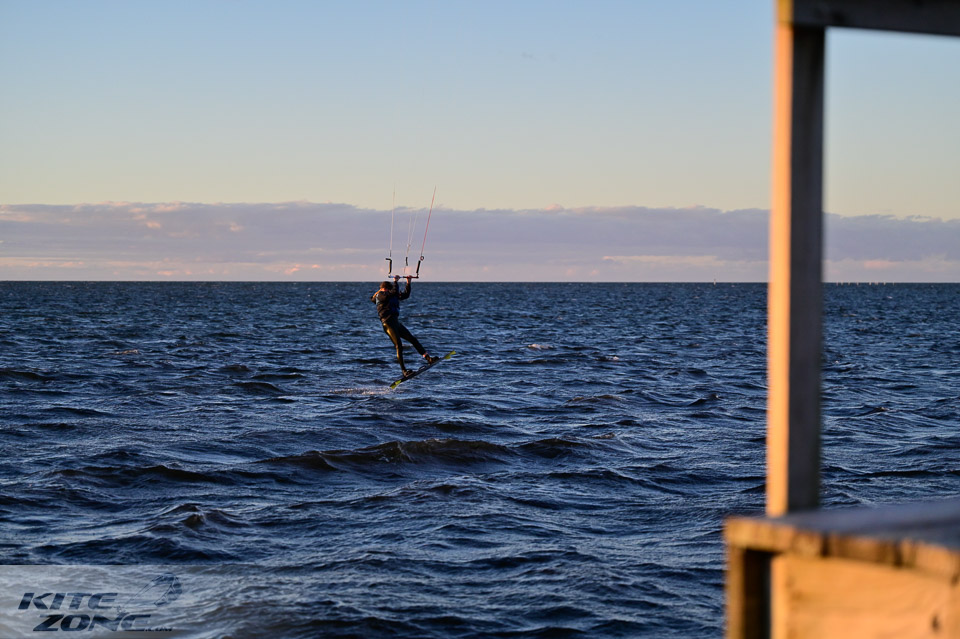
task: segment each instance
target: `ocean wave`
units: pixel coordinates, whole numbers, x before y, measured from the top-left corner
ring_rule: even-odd
[[[211,528],[219,530],[226,529],[245,529],[250,527],[249,523],[220,508],[204,508],[195,503],[185,503],[170,508],[155,516],[155,520],[148,529],[154,532],[174,532],[182,527],[196,531]]]
[[[30,381],[47,382],[56,378],[46,373],[42,373],[30,370],[26,370],[9,368],[0,368],[0,379],[8,379],[20,381]]]
[[[146,531],[138,533],[106,537],[93,531],[89,540],[42,544],[35,549],[35,553],[48,561],[52,558],[62,561],[76,562],[132,564],[166,564],[178,562],[196,563],[237,561],[241,558],[223,550],[222,545],[187,538],[181,535],[160,535]]]
[[[86,465],[70,468],[53,469],[52,474],[59,477],[92,481],[101,485],[129,486],[131,482],[138,481],[161,481],[173,483],[224,483],[224,478],[217,474],[197,471],[174,467],[163,464],[156,464],[148,466],[98,465]]]
[[[415,441],[392,441],[377,445],[356,450],[334,451],[323,454],[326,459],[335,466],[344,464],[356,467],[385,464],[394,465],[404,464],[427,465],[437,463],[459,465],[496,462],[501,461],[514,455],[510,449],[504,446],[480,440],[440,439],[430,439]]]
[[[229,374],[243,374],[252,372],[252,369],[247,366],[243,364],[230,364],[217,369],[221,372]]]
[[[339,470],[362,471],[387,466],[428,467],[434,465],[449,467],[467,467],[478,464],[499,464],[510,463],[519,456],[543,459],[555,459],[578,454],[582,451],[610,448],[612,444],[605,437],[588,439],[566,438],[547,438],[510,445],[504,445],[482,440],[446,439],[436,439],[401,441],[391,441],[376,445],[352,450],[309,451],[305,453],[262,460],[256,463],[278,466],[299,467],[322,471]]]
[[[302,454],[269,458],[255,463],[272,466],[300,468],[321,471],[332,471],[338,469],[328,462],[324,453],[317,451],[309,451]]]
[[[493,555],[471,561],[469,565],[474,568],[481,570],[487,569],[508,570],[527,567],[533,564],[538,565],[561,563],[583,563],[588,564],[595,560],[595,556],[575,550],[534,550],[506,555]]]
[[[303,378],[305,376],[300,372],[279,372],[275,373],[262,373],[254,375],[251,379],[263,381],[284,381],[295,380]]]
[[[571,480],[576,482],[608,484],[614,485],[621,484],[631,484],[646,485],[647,479],[633,476],[615,468],[587,468],[580,470],[557,471],[548,473],[544,476],[551,480]]]
[[[41,422],[28,422],[23,425],[26,428],[33,429],[65,431],[77,428],[77,424],[73,423],[56,421],[45,421]]]
[[[237,382],[233,385],[251,394],[262,395],[279,395],[284,393],[284,391],[275,385],[265,381],[245,381],[241,382]]]
[[[566,401],[563,405],[568,406],[577,406],[587,404],[604,404],[614,402],[614,403],[626,401],[626,398],[621,394],[605,393],[605,394],[586,396],[578,396]]]
[[[702,397],[691,402],[686,405],[688,407],[697,407],[709,404],[715,403],[721,400],[720,394],[715,393],[711,393],[705,397]]]
[[[93,418],[104,417],[109,417],[113,416],[111,413],[90,408],[84,407],[62,406],[54,406],[43,409],[43,412],[50,414],[60,414],[81,417],[89,417]]]
[[[552,437],[524,443],[518,446],[519,450],[537,457],[551,459],[573,455],[585,449],[606,448],[600,442],[582,439],[559,437]]]

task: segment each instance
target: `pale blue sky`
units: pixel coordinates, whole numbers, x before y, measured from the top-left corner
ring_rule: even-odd
[[[425,207],[436,184],[439,205],[448,209],[542,210],[548,207],[647,207],[665,211],[698,205],[719,211],[769,207],[773,0],[371,2],[166,0],[153,2],[0,0],[0,205],[118,202],[268,203],[306,201],[388,211],[395,186],[399,205]],[[960,219],[960,39],[832,31],[828,43],[826,210],[842,216],[888,215]]]
[[[5,0],[3,6],[0,73],[12,99],[0,106],[4,144],[2,202],[152,201],[338,201],[364,206],[387,205],[395,182],[403,202],[420,204],[432,184],[443,184],[444,202],[449,206],[530,208],[558,202],[566,206],[630,204],[746,206],[766,204],[769,124],[769,2],[236,2],[24,2]]]

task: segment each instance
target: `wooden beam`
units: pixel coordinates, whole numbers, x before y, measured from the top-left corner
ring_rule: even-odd
[[[820,441],[821,287],[822,231],[822,176],[825,29],[800,27],[780,21],[776,27],[773,177],[768,305],[767,512],[771,517],[819,506]]]
[[[825,557],[861,561],[938,577],[960,585],[960,499],[954,498],[946,501],[922,502],[874,507],[862,507],[804,511],[774,518],[734,517],[725,521],[724,536],[730,558],[732,548],[776,555],[787,553],[805,557]]]
[[[960,36],[960,2],[956,0],[778,0],[778,21],[791,23],[795,25],[815,28],[842,27]]]

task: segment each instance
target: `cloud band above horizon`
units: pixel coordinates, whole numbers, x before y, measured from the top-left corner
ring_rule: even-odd
[[[270,204],[120,203],[68,205],[0,205],[0,280],[347,280],[377,280],[385,276],[392,213],[343,204],[295,202]],[[434,210],[420,273],[428,281],[766,281],[768,212],[757,209],[726,211],[704,207],[678,208],[615,207],[566,209],[555,206],[534,210]],[[960,281],[960,220],[827,215],[825,279],[829,281]],[[427,212],[401,208],[394,217],[392,254],[396,271],[402,270],[408,243],[411,273],[419,256]]]

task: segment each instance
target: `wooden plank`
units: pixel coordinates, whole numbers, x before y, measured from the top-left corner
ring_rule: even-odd
[[[920,638],[941,639],[948,635],[944,634],[945,626],[953,624],[954,587],[946,580],[857,561],[838,559],[815,559],[784,555],[772,559],[771,574],[772,595],[771,636],[775,639],[799,639]]]
[[[960,638],[960,589],[955,582],[950,594],[949,613],[944,621],[942,637]]]
[[[916,570],[933,574],[940,574],[950,579],[955,583],[960,582],[960,553],[952,549],[937,544],[924,541],[916,541],[912,539],[906,539],[901,544],[902,564]],[[956,635],[960,638],[960,632]],[[959,607],[956,612],[960,612]]]
[[[789,548],[790,536],[790,530],[782,525],[779,519],[769,519],[757,517],[730,517],[725,521],[723,534],[726,545],[774,553],[782,552]]]
[[[772,206],[770,232],[770,280],[768,298],[767,514],[773,516],[819,506],[821,309],[823,105],[824,79],[824,29],[795,28],[780,22],[776,28],[775,95]]]
[[[879,508],[867,507],[796,513],[777,518],[740,517],[727,519],[724,534],[726,545],[770,553],[789,553],[808,557],[825,556],[866,561],[893,567],[903,567],[960,581],[960,499],[896,505]]]
[[[806,556],[818,556],[823,554],[826,545],[827,535],[820,531],[800,528],[780,519],[748,518],[729,518],[725,525],[724,535],[728,546],[736,546],[771,553],[793,552]]]
[[[838,532],[873,532],[915,527],[930,528],[960,526],[960,498],[918,502],[880,506],[869,506],[838,508],[808,513],[797,513],[782,518],[794,525]]]
[[[845,27],[956,36],[960,36],[960,3],[956,0],[778,0],[778,20],[801,26],[821,28],[834,27]]]
[[[831,533],[867,534],[903,536],[908,533],[929,541],[948,544],[960,552],[960,498],[919,502],[872,507],[852,507],[796,513],[765,521],[782,526]],[[944,537],[941,531],[952,532],[952,538]]]

